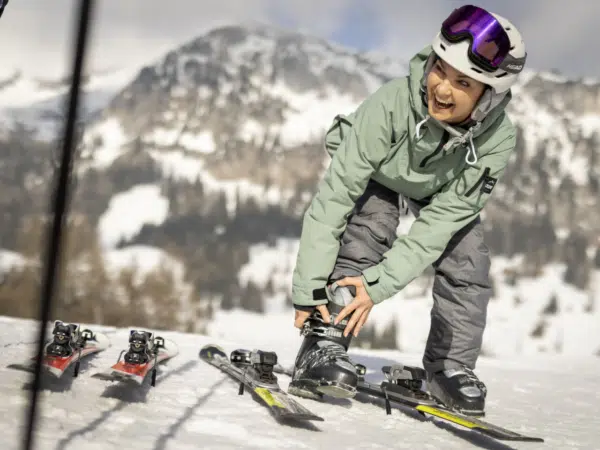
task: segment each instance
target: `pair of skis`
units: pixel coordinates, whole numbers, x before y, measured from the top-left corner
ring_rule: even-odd
[[[178,349],[174,342],[158,337],[154,337],[152,333],[146,331],[130,330],[129,348],[120,352],[117,362],[106,371],[95,373],[91,377],[109,381],[131,381],[140,385],[151,375],[151,385],[155,386],[157,368],[159,364],[177,355]],[[85,358],[96,354],[105,350],[111,346],[110,340],[106,334],[86,329],[80,331],[77,325],[56,321],[53,332],[53,339],[46,344],[42,364],[42,371],[56,379],[60,379],[73,366],[73,377],[77,377],[79,373],[80,362]],[[33,373],[36,367],[36,358],[33,357],[24,362],[10,364],[6,367]]]
[[[387,380],[376,385],[365,380],[366,367],[357,363],[357,372],[359,376],[358,392],[384,400],[387,414],[391,414],[391,403],[394,402],[413,409],[425,417],[432,416],[471,430],[492,438],[503,441],[544,442],[542,438],[525,435],[449,409],[440,404],[426,392],[421,390],[422,382],[426,376],[422,368],[398,365],[384,366],[382,370]],[[323,418],[311,412],[296,401],[279,386],[275,373],[291,376],[291,370],[283,367],[277,363],[277,355],[273,352],[234,350],[228,358],[223,349],[211,343],[200,350],[200,358],[231,376],[240,383],[239,393],[242,394],[246,388],[254,392],[271,411],[276,419],[307,420],[323,421]]]

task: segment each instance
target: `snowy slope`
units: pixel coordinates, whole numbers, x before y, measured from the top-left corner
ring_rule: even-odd
[[[167,332],[161,334],[176,341],[180,347],[180,354],[159,371],[156,388],[144,387],[134,390],[124,390],[88,376],[114,361],[127,337],[127,330],[105,328],[114,346],[82,366],[80,377],[46,385],[40,398],[42,402],[36,449],[44,450],[73,449],[98,450],[133,448],[140,450],[235,449],[240,448],[281,449],[344,448],[464,449],[471,448],[504,449],[597,449],[600,433],[594,413],[600,397],[600,359],[536,358],[525,360],[512,358],[508,361],[482,359],[478,371],[490,389],[488,420],[528,433],[545,437],[546,443],[504,445],[438,422],[420,421],[406,411],[394,408],[391,416],[386,416],[381,404],[361,396],[352,401],[338,401],[336,405],[301,399],[302,403],[326,420],[312,427],[277,426],[266,409],[247,395],[238,397],[236,384],[216,369],[198,360],[198,349],[216,338]],[[33,348],[34,334],[33,322],[0,318],[0,390],[3,400],[0,404],[2,449],[17,450],[28,394],[23,388],[30,375],[3,367],[14,358],[25,356]],[[277,351],[281,362],[290,364],[301,339],[291,327],[284,328],[256,327],[234,342],[224,337],[217,340],[229,351],[237,347],[260,347]],[[374,369],[392,361],[419,363],[418,355],[390,352],[362,351],[354,354],[355,359]],[[379,374],[371,372],[368,377],[379,381]],[[287,387],[289,380],[281,376],[281,385]],[[231,323],[232,328],[244,328],[242,323]]]

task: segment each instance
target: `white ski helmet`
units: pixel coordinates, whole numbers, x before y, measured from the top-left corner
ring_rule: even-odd
[[[443,34],[441,29],[437,34],[432,44],[434,52],[442,59],[457,70],[491,87],[495,94],[505,94],[517,80],[519,74],[523,69],[527,55],[524,42],[520,33],[514,25],[505,18],[494,13],[490,13],[467,4],[466,8],[474,8],[494,17],[504,29],[510,41],[510,51],[498,68],[492,71],[483,70],[469,55],[471,48],[471,39],[463,39],[458,42],[450,42]],[[453,11],[454,15],[458,10]]]

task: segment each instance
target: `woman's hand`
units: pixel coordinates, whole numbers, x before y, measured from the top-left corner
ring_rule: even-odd
[[[346,317],[352,313],[350,320],[344,330],[344,336],[348,336],[349,333],[353,331],[354,337],[358,336],[360,330],[364,325],[374,304],[367,292],[365,288],[361,277],[346,277],[335,282],[340,286],[354,286],[356,289],[356,295],[353,301],[342,309],[334,321],[336,325]]]
[[[309,318],[313,311],[307,311],[295,309],[295,313],[294,326],[297,328],[302,329],[304,322]],[[330,323],[331,321],[330,315],[326,305],[319,305],[315,307],[320,313],[325,323]]]

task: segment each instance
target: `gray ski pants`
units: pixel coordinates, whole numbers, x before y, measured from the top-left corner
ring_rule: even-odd
[[[483,239],[483,227],[479,217],[453,236],[442,256],[433,265],[435,276],[433,290],[433,306],[431,310],[431,323],[423,359],[424,367],[429,373],[465,365],[473,370],[480,352],[487,314],[487,307],[492,291],[489,277],[490,253]],[[400,215],[399,195],[376,182],[371,180],[363,194],[357,202],[341,238],[341,245],[333,272],[330,277],[332,281],[348,276],[358,276],[367,268],[380,262],[383,254],[391,247],[395,239]],[[405,198],[409,208],[416,217],[427,202]]]

